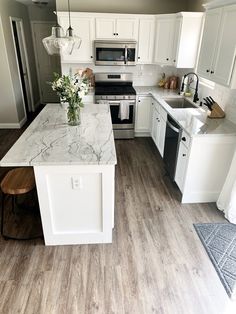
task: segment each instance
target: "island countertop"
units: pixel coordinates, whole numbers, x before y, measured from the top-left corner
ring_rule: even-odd
[[[77,126],[69,126],[67,123],[67,110],[65,105],[53,104],[48,104],[44,108],[0,162],[0,166],[6,167],[10,166],[15,167],[15,166],[66,165],[115,165],[117,161],[109,106],[104,104],[87,104],[81,111],[81,125]]]

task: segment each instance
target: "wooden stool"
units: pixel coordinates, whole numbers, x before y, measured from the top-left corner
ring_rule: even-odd
[[[14,214],[15,212],[16,197],[19,195],[25,194],[33,190],[36,186],[35,181],[34,172],[32,168],[15,168],[17,169],[10,170],[6,175],[2,181],[1,183],[2,197],[2,205],[1,228],[1,234],[5,239],[24,240],[29,240],[34,238],[38,238],[39,236],[31,238],[18,238],[5,235],[4,235],[3,231],[4,221],[4,213],[5,197],[6,195],[10,195],[12,199],[12,210]]]

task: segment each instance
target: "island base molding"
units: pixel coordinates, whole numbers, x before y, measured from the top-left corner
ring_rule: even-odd
[[[45,245],[64,245],[81,244],[112,243],[112,230],[114,226],[114,200],[115,186],[114,182],[115,174],[115,165],[71,165],[69,166],[35,166],[34,169],[38,196],[41,216],[44,236],[45,241]]]

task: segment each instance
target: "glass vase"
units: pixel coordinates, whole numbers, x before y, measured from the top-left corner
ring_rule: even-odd
[[[80,105],[78,104],[69,104],[67,114],[68,121],[68,125],[72,126],[76,126],[80,125],[81,121],[80,109]]]

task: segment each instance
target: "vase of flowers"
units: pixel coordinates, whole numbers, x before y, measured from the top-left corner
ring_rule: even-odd
[[[60,75],[54,72],[54,79],[51,84],[53,90],[57,92],[57,94],[60,98],[62,103],[68,103],[68,107],[67,116],[69,125],[74,126],[81,124],[81,117],[80,113],[82,107],[83,109],[82,97],[88,93],[88,79],[81,74],[77,73],[73,76]]]

